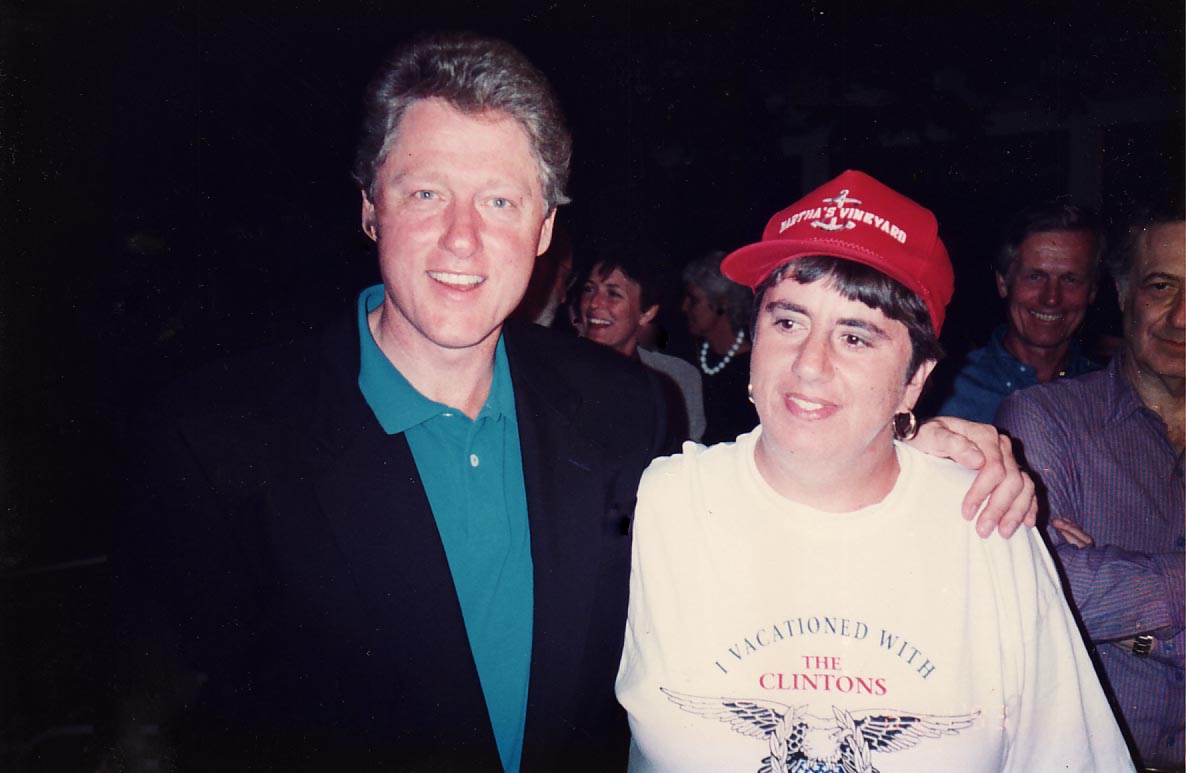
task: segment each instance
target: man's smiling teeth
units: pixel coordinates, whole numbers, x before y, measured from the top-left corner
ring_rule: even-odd
[[[817,410],[823,407],[823,404],[809,401],[797,397],[791,396],[789,399],[796,405],[804,410],[811,411]]]
[[[1046,322],[1055,322],[1060,320],[1065,316],[1062,314],[1051,314],[1030,310],[1029,314],[1041,321]]]
[[[479,285],[485,280],[482,276],[470,274],[461,274],[442,272],[429,271],[428,275],[435,280],[447,285],[461,287],[470,287]]]
[[[591,318],[588,320],[588,324],[596,326],[608,326],[612,324],[611,320],[607,320],[599,318]]]

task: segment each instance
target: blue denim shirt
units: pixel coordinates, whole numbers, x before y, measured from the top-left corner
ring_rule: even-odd
[[[957,417],[984,423],[992,423],[1001,402],[1010,393],[1039,383],[1035,369],[1021,362],[1005,349],[1002,342],[1007,328],[1003,325],[995,330],[987,345],[968,353],[954,381],[950,394],[945,398],[937,411],[937,415]],[[1077,376],[1100,369],[1099,365],[1081,354],[1077,341],[1072,341],[1065,369],[1059,374],[1059,378]]]

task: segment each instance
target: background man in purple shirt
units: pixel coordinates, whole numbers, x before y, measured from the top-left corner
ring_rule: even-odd
[[[1186,225],[1180,208],[1171,215],[1141,216],[1130,230],[1127,242],[1109,267],[1115,277],[1124,321],[1124,346],[1105,371],[1018,391],[1003,401],[995,422],[1021,442],[1027,463],[1045,484],[1052,539],[1076,605],[1142,762],[1151,770],[1183,770],[1186,685],[1183,680],[1184,622],[1184,496],[1183,453],[1186,424]]]

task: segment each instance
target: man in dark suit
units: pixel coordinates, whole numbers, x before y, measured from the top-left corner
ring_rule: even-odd
[[[612,696],[625,618],[629,565],[629,524],[638,478],[648,461],[668,447],[657,388],[644,370],[604,348],[506,319],[525,291],[534,258],[547,248],[567,177],[571,142],[545,78],[514,49],[498,41],[454,35],[424,39],[396,54],[371,91],[355,173],[362,192],[362,228],[377,245],[382,283],[361,293],[355,312],[314,338],[211,367],[166,393],[140,422],[130,477],[131,506],[122,530],[118,577],[129,639],[125,716],[132,725],[160,719],[173,764],[184,770],[616,770],[626,763],[625,721]],[[997,457],[989,459],[978,493],[997,488],[982,524],[1010,532],[1031,509],[1026,482]],[[930,448],[970,464],[986,461],[968,440],[935,427]],[[997,435],[979,436],[992,458]]]

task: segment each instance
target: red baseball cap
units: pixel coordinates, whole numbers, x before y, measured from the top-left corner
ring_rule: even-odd
[[[806,256],[830,256],[856,261],[882,272],[916,293],[927,306],[937,336],[954,290],[954,273],[945,247],[938,235],[937,220],[932,212],[862,172],[850,169],[775,215],[768,222],[761,241],[733,251],[722,261],[721,272],[728,278],[753,289],[783,263]]]

